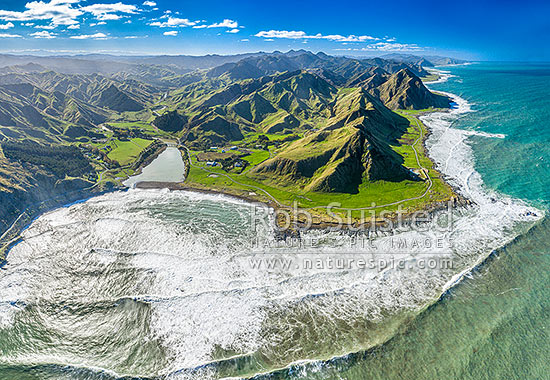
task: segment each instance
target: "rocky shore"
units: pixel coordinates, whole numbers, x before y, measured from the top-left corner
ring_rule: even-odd
[[[2,229],[0,239],[0,267],[4,266],[7,253],[11,248],[15,244],[19,241],[19,237],[22,231],[36,218],[42,214],[57,208],[82,200],[118,189],[114,187],[102,189],[91,187],[72,190],[60,193],[49,198],[43,199],[29,205],[20,211],[19,215],[14,215],[12,219],[12,224]],[[33,194],[34,197],[40,197],[40,194]],[[48,191],[42,195],[50,194]]]

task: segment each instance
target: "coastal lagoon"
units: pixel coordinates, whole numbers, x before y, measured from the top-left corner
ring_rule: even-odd
[[[542,378],[546,373],[550,303],[545,293],[550,281],[549,262],[550,225],[545,214],[548,204],[550,146],[549,105],[550,65],[477,64],[444,68],[446,81],[430,85],[433,90],[450,93],[456,105],[451,112],[427,114],[421,118],[432,131],[426,142],[430,155],[448,181],[475,204],[470,208],[457,210],[452,226],[444,231],[397,231],[391,236],[375,236],[375,246],[347,246],[345,236],[317,231],[303,235],[317,240],[316,246],[271,248],[256,244],[258,237],[270,243],[274,238],[271,210],[222,196],[162,190],[132,190],[107,194],[41,215],[23,234],[23,239],[9,253],[0,281],[0,378],[59,379],[114,379],[129,376],[144,378],[193,378],[256,377],[308,379],[491,378]],[[408,264],[404,267],[343,268],[304,268],[292,260],[290,266],[257,267],[251,264],[254,258],[349,257],[384,257],[390,252]],[[394,238],[443,242],[437,249],[389,249]],[[451,258],[452,267],[421,268],[417,265],[423,255]]]
[[[185,168],[181,154],[181,152],[175,147],[167,147],[162,153],[157,156],[150,164],[143,168],[140,174],[128,178],[123,184],[129,187],[134,187],[138,182],[147,181],[181,182],[184,178]]]

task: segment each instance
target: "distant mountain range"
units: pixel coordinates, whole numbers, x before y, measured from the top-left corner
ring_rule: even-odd
[[[305,50],[292,50],[285,53],[276,51],[272,53],[261,52],[230,55],[211,55],[199,56],[177,55],[141,56],[126,56],[103,54],[62,55],[48,56],[19,55],[11,54],[0,54],[0,67],[26,65],[30,63],[37,64],[59,73],[74,74],[91,74],[95,73],[109,75],[120,72],[139,72],[147,69],[151,70],[151,66],[171,71],[176,74],[180,74],[199,69],[209,69],[229,63],[234,63],[250,57],[278,56],[291,57],[313,54]],[[419,56],[404,54],[389,54],[378,58],[367,58],[355,57],[354,59],[363,61],[368,60],[381,62],[386,61],[404,62],[414,64],[420,64],[426,67],[437,65],[465,63],[465,61],[448,57],[432,56]]]
[[[463,64],[467,62],[466,60],[440,56],[428,55],[419,56],[415,55],[399,53],[393,53],[391,54],[384,55],[380,58],[391,60],[416,64],[426,67],[449,65]]]

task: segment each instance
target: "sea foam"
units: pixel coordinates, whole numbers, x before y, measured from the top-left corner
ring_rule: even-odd
[[[0,277],[0,311],[3,333],[13,336],[23,326],[40,329],[40,334],[68,342],[88,339],[110,343],[106,352],[90,353],[84,345],[80,355],[62,344],[54,346],[34,346],[35,358],[55,357],[56,364],[108,368],[119,374],[142,376],[166,375],[176,378],[190,378],[235,376],[239,370],[249,374],[287,366],[293,363],[320,363],[326,359],[365,349],[389,339],[403,321],[430,305],[494,250],[512,239],[543,214],[525,204],[487,189],[475,167],[469,132],[453,128],[454,120],[473,110],[466,100],[448,93],[455,105],[451,111],[427,114],[421,118],[431,132],[426,142],[429,154],[447,181],[475,204],[457,211],[451,230],[397,231],[374,239],[376,245],[350,248],[344,244],[349,237],[333,232],[313,231],[303,234],[322,242],[313,248],[287,247],[280,249],[252,248],[251,241],[259,236],[269,241],[275,236],[269,222],[251,229],[252,206],[239,200],[218,195],[183,192],[133,190],[108,194],[42,215],[23,234],[23,241],[9,252],[6,275]],[[248,264],[253,255],[293,258],[354,257],[362,255],[376,259],[387,257],[389,252],[407,264],[406,268],[334,269],[321,268],[255,269]],[[410,240],[442,240],[441,248],[429,250],[393,247],[392,238]],[[450,257],[455,265],[451,268],[416,268],[423,253]],[[16,342],[8,362],[15,364],[28,361],[28,342]],[[115,342],[111,325],[123,334]]]

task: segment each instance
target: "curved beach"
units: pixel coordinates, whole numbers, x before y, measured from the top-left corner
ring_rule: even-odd
[[[60,371],[75,376],[117,378],[123,376],[167,376],[171,378],[220,378],[234,376],[309,374],[345,357],[383,344],[430,306],[496,249],[503,246],[540,219],[541,212],[518,201],[486,190],[474,166],[468,139],[470,132],[452,128],[452,122],[470,109],[468,102],[449,93],[457,105],[453,110],[425,115],[421,118],[431,131],[426,143],[430,156],[449,182],[475,202],[474,206],[458,211],[450,231],[396,231],[393,235],[376,237],[374,246],[356,246],[340,234],[315,231],[304,234],[303,239],[322,242],[314,246],[267,247],[253,244],[258,236],[268,243],[274,241],[269,211],[250,207],[247,203],[219,195],[160,190],[133,190],[108,194],[44,214],[24,232],[22,241],[11,250],[5,276],[0,279],[0,320],[5,329],[16,329],[40,318],[40,333],[54,332],[60,339],[58,347],[37,344],[38,355],[27,356],[25,342],[3,365],[41,368],[45,371]],[[329,256],[387,258],[388,251],[407,267],[339,268],[252,268],[250,259],[257,257],[309,258],[315,260]],[[442,241],[441,246],[430,247],[430,254],[452,258],[453,268],[421,268],[417,266],[426,251],[425,247],[395,246],[395,238],[411,241]],[[86,360],[73,355],[61,342],[82,339],[90,355]],[[105,353],[92,343],[106,340],[111,351]],[[122,340],[113,336],[113,326],[126,332]],[[128,350],[142,360],[126,362]],[[251,227],[252,218],[267,221]],[[59,292],[40,292],[40,285]],[[36,313],[48,304],[47,312]]]

